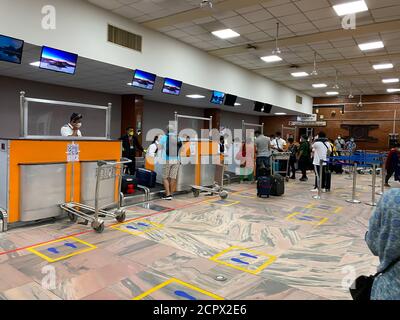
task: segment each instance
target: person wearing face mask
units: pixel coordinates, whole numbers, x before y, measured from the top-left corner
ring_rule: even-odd
[[[343,151],[345,147],[345,141],[340,134],[339,134],[337,138],[334,142],[335,148],[336,146],[336,150],[339,156],[341,156],[342,149]]]
[[[136,153],[137,151],[144,152],[144,150],[134,133],[134,129],[132,127],[128,127],[126,130],[126,135],[122,136],[120,140],[122,140],[123,153],[122,153],[124,158],[129,158],[132,162],[128,164],[128,174],[131,175],[135,175],[136,167]]]
[[[81,133],[80,129],[82,126],[82,115],[77,113],[73,113],[70,118],[70,122],[62,127],[61,130],[61,135],[64,137],[82,137],[82,133]]]
[[[385,166],[387,173],[385,180],[385,187],[390,187],[389,182],[389,181],[394,174],[395,178],[395,181],[400,181],[400,144],[396,144],[394,148],[389,152],[386,162]]]
[[[345,148],[346,150],[351,152],[353,154],[356,150],[357,147],[355,142],[354,138],[350,138],[350,140],[346,143]]]

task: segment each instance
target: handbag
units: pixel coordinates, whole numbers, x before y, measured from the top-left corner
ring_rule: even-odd
[[[352,296],[353,300],[360,301],[366,301],[371,300],[371,294],[374,281],[377,277],[389,270],[392,267],[398,262],[400,261],[400,257],[399,257],[389,264],[385,269],[380,272],[376,273],[375,275],[365,276],[364,275],[360,276],[355,280],[350,288],[349,288],[351,296]]]

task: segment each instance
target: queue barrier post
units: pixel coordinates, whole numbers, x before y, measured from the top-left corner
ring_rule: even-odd
[[[373,164],[372,181],[372,193],[371,202],[366,204],[370,206],[376,206],[377,204],[375,199],[376,191],[376,172],[377,168],[376,164]]]
[[[381,190],[376,193],[378,195],[383,195],[385,191],[385,179],[386,175],[385,162],[385,157],[382,157],[382,161],[381,174]]]
[[[356,199],[356,195],[357,179],[357,164],[358,163],[354,162],[353,183],[352,198],[353,199],[347,199],[346,201],[350,203],[356,204],[360,204],[361,202],[360,200]]]

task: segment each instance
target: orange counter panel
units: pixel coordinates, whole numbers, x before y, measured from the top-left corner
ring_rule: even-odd
[[[67,145],[72,143],[72,141],[51,141],[29,140],[11,140],[10,145],[9,189],[9,222],[11,223],[19,221],[20,213],[19,214],[20,175],[19,164],[67,163]],[[117,141],[77,141],[76,144],[79,144],[80,154],[80,161],[89,161],[108,160],[119,161],[122,151],[121,142]],[[80,162],[75,163],[74,196],[74,201],[79,201],[80,193]],[[66,178],[66,202],[70,201],[71,179]],[[67,177],[70,177],[72,164],[67,164]]]

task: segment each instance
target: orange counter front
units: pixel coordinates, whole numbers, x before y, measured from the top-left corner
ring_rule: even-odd
[[[21,198],[24,197],[28,199],[36,194],[46,201],[46,192],[41,193],[37,184],[44,179],[49,179],[49,185],[42,183],[43,190],[52,190],[52,188],[65,191],[65,202],[71,201],[72,162],[67,162],[67,147],[73,141],[59,140],[55,141],[33,140],[0,140],[1,149],[0,150],[0,207],[6,210],[8,214],[8,222],[12,223],[21,221]],[[74,163],[74,193],[73,197],[75,202],[79,202],[81,197],[81,172],[82,164],[100,160],[119,161],[121,157],[122,149],[120,141],[94,141],[81,140],[73,142],[79,146],[79,161]],[[34,182],[27,193],[21,194],[25,187],[25,183],[30,184],[30,177],[41,178],[34,185]],[[47,177],[40,176],[35,174],[39,169],[43,170]],[[39,218],[43,218],[36,207],[32,212],[37,212]],[[40,203],[40,199],[33,198],[33,202]],[[54,168],[54,177],[52,177],[52,168]],[[116,189],[116,195],[111,196],[119,196]],[[54,203],[56,207],[60,203]],[[59,185],[56,183],[59,179]]]

